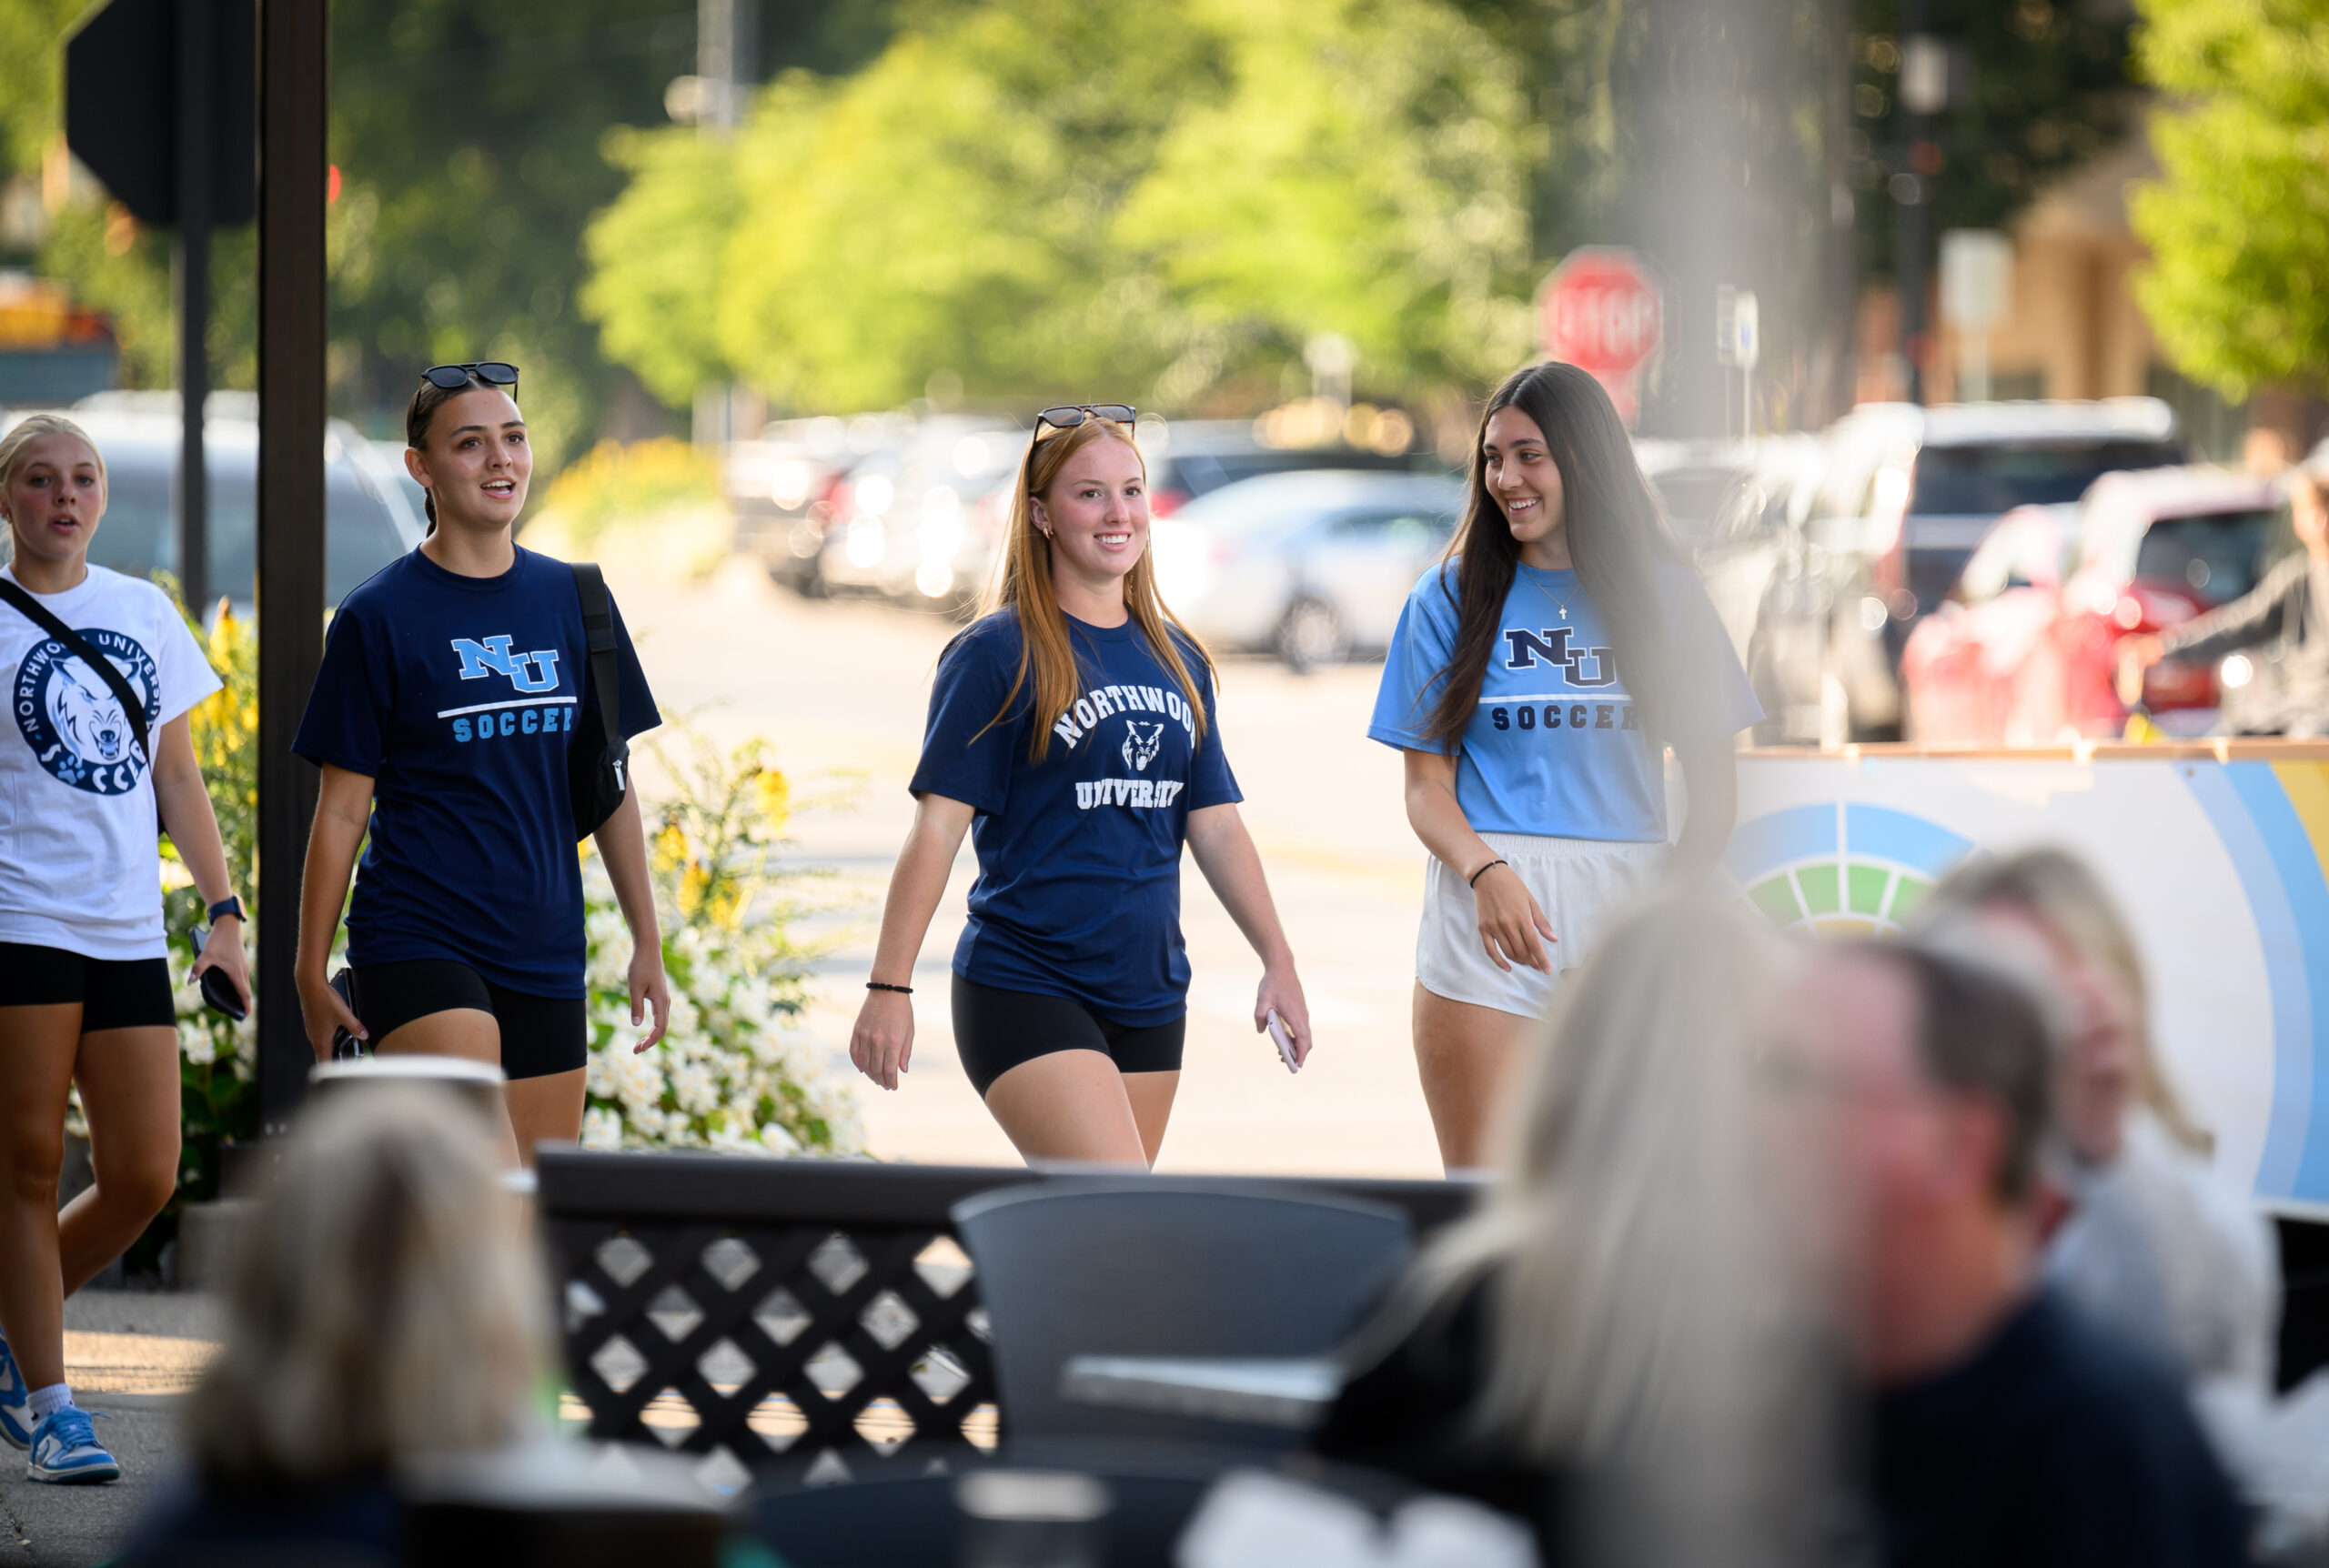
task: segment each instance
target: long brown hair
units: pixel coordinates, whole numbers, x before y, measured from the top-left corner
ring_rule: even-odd
[[[1457,603],[1457,628],[1443,687],[1425,727],[1428,737],[1451,748],[1457,746],[1474,713],[1518,564],[1520,547],[1487,482],[1483,452],[1489,418],[1505,408],[1515,407],[1537,423],[1561,478],[1566,535],[1578,579],[1604,618],[1620,673],[1654,743],[1662,742],[1670,709],[1673,667],[1655,580],[1658,564],[1682,558],[1609,397],[1588,373],[1565,363],[1545,362],[1523,369],[1506,380],[1486,405],[1472,450],[1470,492],[1466,515],[1439,568],[1440,585]]]
[[[1014,612],[1022,636],[1019,665],[1002,707],[979,734],[1008,719],[1033,672],[1033,696],[1030,761],[1040,765],[1046,757],[1053,727],[1083,694],[1083,677],[1054,585],[1051,539],[1034,526],[1032,501],[1046,496],[1070,457],[1098,439],[1115,439],[1139,452],[1127,427],[1095,416],[1073,427],[1046,435],[1040,426],[1020,467],[999,573],[982,607],[983,616],[1007,609]],[[1209,685],[1216,675],[1213,662],[1201,642],[1164,604],[1157,589],[1151,554],[1145,550],[1124,579],[1127,608],[1153,652],[1178,686],[1191,713],[1196,745],[1203,745],[1206,723],[1204,694],[1180,651],[1184,641],[1203,666]]]

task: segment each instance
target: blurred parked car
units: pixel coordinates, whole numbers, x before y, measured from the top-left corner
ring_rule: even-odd
[[[1303,447],[1269,446],[1259,440],[1250,422],[1194,419],[1169,421],[1153,417],[1141,420],[1135,433],[1147,466],[1152,516],[1161,518],[1222,487],[1264,475],[1321,469],[1402,473],[1416,470],[1418,459],[1405,454],[1388,454],[1341,445]]]
[[[1816,437],[1797,435],[1769,437],[1724,448],[1731,457],[1724,487],[1710,501],[1698,501],[1692,489],[1659,490],[1671,518],[1678,500],[1707,506],[1708,517],[1688,528],[1677,518],[1674,527],[1689,547],[1718,612],[1743,662],[1748,658],[1759,606],[1794,530],[1808,513],[1820,475],[1821,445]]]
[[[826,590],[872,594],[901,603],[956,609],[979,592],[993,545],[973,537],[972,508],[1023,457],[1026,434],[1007,419],[946,415],[923,420],[898,440],[877,450],[834,488],[832,521],[823,539],[819,571]]]
[[[1752,441],[1647,439],[1633,442],[1637,461],[1657,492],[1674,534],[1695,553],[1712,539],[1728,506],[1743,480],[1759,467],[1759,448]]]
[[[178,568],[178,541],[173,498],[182,431],[176,397],[168,393],[107,393],[86,399],[67,411],[100,447],[108,469],[108,506],[90,548],[91,561],[139,578]],[[422,536],[423,521],[407,504],[396,474],[374,445],[344,423],[334,419],[326,426],[326,600],[334,607],[357,586],[415,546]],[[207,596],[214,602],[223,596],[243,615],[255,605],[257,431],[255,400],[213,395],[205,428],[208,506],[207,520]]]
[[[1407,595],[1419,577],[1443,554],[1465,502],[1466,483],[1452,477],[1317,470],[1268,474],[1215,489],[1152,524],[1152,548],[1161,592],[1171,608],[1205,640],[1218,648],[1273,652],[1291,667],[1302,670],[1386,648]]]
[[[736,548],[761,559],[776,579],[805,594],[819,591],[818,568],[828,518],[817,506],[835,481],[879,443],[884,432],[879,421],[852,432],[849,422],[830,416],[770,423],[756,440],[732,442],[724,456],[723,484],[736,520]]]
[[[2177,465],[2184,459],[2172,409],[2157,399],[2137,397],[2083,403],[2018,402],[1944,406],[1870,405],[1855,409],[1827,433],[1819,492],[1794,546],[1783,553],[1757,618],[1763,705],[1791,732],[1813,723],[1820,741],[1889,739],[1900,732],[1902,708],[1896,673],[1900,654],[1917,618],[1939,605],[1994,521],[2014,507],[2073,502],[2103,473]]]
[[[2056,640],[2061,587],[2075,544],[2078,508],[2064,506],[2019,508],[2001,518],[1971,557],[1947,599],[1913,628],[1904,648],[1901,674],[1909,708],[1907,735],[1934,744],[2043,744],[2056,738],[2063,720],[2062,661]]]
[[[2064,524],[2062,508],[2023,508],[2006,518],[1974,555],[1948,602],[1912,632],[1901,663],[1914,739],[1944,744],[2046,744],[2069,735],[2097,738],[2119,735],[2127,715],[2113,689],[2118,644],[2122,638],[2162,631],[2246,592],[2260,578],[2286,531],[2278,522],[2283,499],[2274,482],[2215,467],[2183,467],[2109,475],[2097,481]],[[2217,669],[2170,659],[2145,672],[2144,705],[2169,733],[2198,734],[2213,727],[2220,698]]]

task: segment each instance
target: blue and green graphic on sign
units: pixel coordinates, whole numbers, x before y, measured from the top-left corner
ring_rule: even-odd
[[[1763,913],[1782,929],[1825,937],[1893,935],[1937,879],[1974,848],[1970,840],[1921,817],[1884,807],[1833,802],[1785,809],[1738,825],[1725,856],[1725,864]]]

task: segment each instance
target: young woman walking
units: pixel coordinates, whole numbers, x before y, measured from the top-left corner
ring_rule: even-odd
[[[1604,928],[1667,867],[1687,877],[1710,869],[1726,842],[1735,813],[1734,735],[1761,716],[1744,671],[1702,588],[1668,530],[1609,397],[1586,371],[1549,362],[1517,372],[1491,397],[1476,442],[1469,506],[1446,561],[1413,589],[1396,627],[1368,735],[1405,752],[1406,815],[1431,856],[1417,950],[1413,1027],[1419,1076],[1447,1166],[1480,1165],[1492,1108],[1517,1053],[1546,1015],[1558,976],[1583,964]],[[1680,761],[1689,804],[1680,841],[1669,852],[1663,759],[1669,745]]]
[[[918,812],[890,885],[872,973],[851,1042],[853,1063],[882,1087],[894,1090],[912,1054],[914,961],[966,829],[972,833],[980,867],[953,963],[953,1017],[958,1050],[974,1088],[1023,1156],[1146,1165],[1156,1160],[1178,1083],[1190,972],[1178,924],[1183,843],[1265,964],[1253,1016],[1257,1032],[1275,1011],[1299,1061],[1311,1047],[1308,1012],[1217,732],[1211,660],[1160,600],[1148,555],[1149,503],[1129,405],[1045,408],[1019,473],[1001,578],[990,609],[941,655],[913,792]]]
[[[180,1075],[175,1001],[166,960],[156,821],[167,832],[208,909],[209,933],[194,970],[218,970],[248,1006],[242,908],[229,880],[219,833],[190,739],[189,709],[221,686],[173,604],[159,588],[86,561],[108,499],[106,464],[91,439],[66,417],[34,414],[0,437],[0,508],[14,546],[0,616],[0,664],[8,673],[12,724],[0,727],[0,1438],[28,1452],[31,1480],[69,1483],[110,1482],[120,1475],[65,1382],[62,1302],[131,1244],[175,1191],[180,1150]],[[56,1204],[69,1090],[77,1083],[88,1125],[95,1183],[59,1212]],[[71,638],[29,614],[19,592]],[[142,711],[134,718],[116,683]]]
[[[305,864],[297,979],[311,1048],[324,1060],[341,1028],[384,1052],[458,1056],[499,1066],[508,1076],[509,1154],[529,1164],[538,1141],[577,1139],[583,1119],[588,1048],[583,904],[568,759],[579,724],[597,705],[581,597],[569,566],[516,546],[510,534],[526,501],[532,461],[510,365],[491,362],[428,368],[408,409],[408,468],[426,490],[430,533],[419,547],[352,591],[338,610],[293,749],[321,766],[322,785]],[[594,835],[634,943],[628,978],[633,1025],[653,1010],[642,1052],[662,1037],[670,1005],[638,799],[630,790]],[[627,738],[660,721],[626,629],[610,602],[621,728]],[[325,970],[358,847],[370,835],[348,917],[352,1010],[333,989]]]

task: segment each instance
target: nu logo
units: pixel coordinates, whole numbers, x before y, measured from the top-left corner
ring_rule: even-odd
[[[450,642],[460,661],[459,678],[464,680],[481,678],[496,673],[510,678],[518,692],[533,693],[555,689],[560,683],[557,673],[558,649],[543,649],[522,654],[512,653],[513,636],[505,634],[477,640],[456,638]]]
[[[1534,669],[1540,661],[1562,670],[1568,685],[1581,688],[1600,688],[1611,685],[1616,679],[1610,648],[1601,647],[1573,648],[1568,645],[1573,628],[1562,627],[1538,629],[1509,628],[1502,633],[1510,651],[1506,660],[1507,670]],[[1589,663],[1593,673],[1585,673]]]

